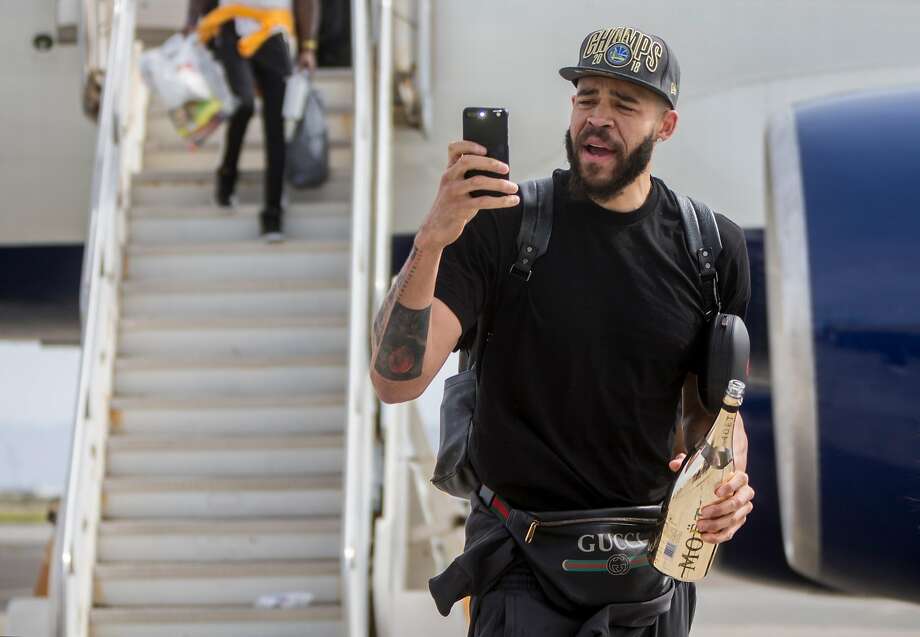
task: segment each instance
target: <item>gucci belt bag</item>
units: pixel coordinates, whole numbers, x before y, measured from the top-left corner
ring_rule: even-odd
[[[659,614],[669,610],[674,586],[673,579],[657,571],[649,562],[648,545],[660,523],[661,505],[624,507],[575,511],[534,512],[515,509],[484,485],[478,492],[483,504],[500,518],[513,538],[548,598],[561,608],[572,609],[603,606],[611,604],[650,603],[659,606],[652,614]]]

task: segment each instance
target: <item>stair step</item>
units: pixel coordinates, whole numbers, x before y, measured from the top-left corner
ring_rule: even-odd
[[[120,358],[116,360],[114,385],[117,394],[123,396],[167,396],[174,397],[208,395],[246,396],[288,394],[306,396],[312,394],[342,391],[347,381],[346,363],[343,356],[311,356],[286,358],[277,357],[228,359],[224,358],[192,360],[173,358]]]
[[[341,607],[334,604],[316,604],[306,608],[290,609],[260,609],[249,606],[211,607],[165,606],[159,607],[141,606],[130,608],[93,608],[90,612],[90,637],[302,637],[340,637],[344,630]]]
[[[126,318],[121,321],[122,332],[156,331],[195,330],[248,329],[282,329],[290,327],[312,327],[316,328],[331,327],[344,327],[347,322],[347,317],[340,315],[318,315],[313,317],[303,318],[273,317],[257,318],[235,318],[231,317],[217,318],[180,319],[158,318],[149,319],[131,318]]]
[[[195,181],[186,179],[172,180],[142,181],[135,184],[132,189],[132,204],[137,205],[171,205],[182,206],[211,204],[213,200],[213,171],[208,178]],[[353,182],[350,170],[346,171],[330,170],[329,180],[319,187],[304,189],[285,188],[287,205],[325,201],[350,202]],[[241,204],[261,205],[264,201],[262,180],[243,180],[237,185],[236,194]]]
[[[215,397],[201,396],[179,399],[115,397],[112,401],[110,417],[110,431],[116,435],[157,435],[166,436],[194,434],[199,435],[234,435],[245,436],[275,434],[304,434],[343,431],[345,422],[345,394],[329,394],[309,398],[300,396],[232,397]]]
[[[349,244],[345,242],[291,241],[275,244],[266,244],[257,240],[246,242],[177,244],[160,246],[134,245],[128,247],[125,262],[125,276],[131,280],[204,281],[234,280],[244,276],[250,279],[296,279],[301,280],[341,278],[348,271],[350,262]]]
[[[340,140],[351,140],[354,123],[354,119],[351,105],[331,108],[326,111],[326,121],[328,133],[331,139]],[[174,126],[164,113],[148,117],[146,125],[147,140],[187,143],[179,135]],[[258,115],[251,119],[245,137],[246,143],[252,142],[263,143],[264,139],[263,127]],[[226,134],[226,121],[221,127],[210,135],[205,145],[221,145]]]
[[[242,217],[250,217],[257,218],[261,209],[259,205],[241,204],[229,210],[219,208],[212,203],[200,205],[179,206],[150,204],[133,206],[128,214],[132,225],[139,219],[184,219],[213,218],[228,219]],[[314,201],[316,202],[296,203],[288,206],[285,211],[285,219],[292,219],[296,217],[303,217],[307,218],[337,216],[350,217],[351,205],[349,201]]]
[[[341,511],[342,483],[341,475],[301,477],[245,477],[223,478],[189,476],[169,477],[106,477],[103,488],[103,516],[108,519],[131,518],[238,518],[293,517],[339,515]]]
[[[213,189],[215,182],[215,173],[213,168],[205,168],[194,170],[174,167],[156,170],[146,168],[134,175],[133,180],[134,186],[154,184],[190,184]],[[240,170],[237,182],[237,187],[250,185],[260,187],[264,184],[265,174],[263,170]],[[337,171],[339,175],[348,174],[349,170]]]
[[[146,167],[146,158],[160,152],[198,154],[219,154],[224,147],[226,132],[218,131],[208,137],[202,145],[196,147],[180,137],[172,127],[160,122],[152,131],[148,129],[144,144],[145,162]],[[353,148],[352,137],[352,127],[346,118],[340,121],[334,120],[329,122],[328,138],[331,151],[337,148]],[[264,144],[263,133],[256,129],[261,129],[261,124],[248,127],[243,147],[243,153],[251,152],[264,155]]]
[[[100,524],[98,558],[102,562],[127,561],[232,561],[335,559],[340,554],[341,534],[341,522],[336,516],[307,518],[243,520],[226,519],[204,520],[173,519],[155,520],[104,521]]]
[[[254,604],[260,596],[289,591],[304,591],[313,593],[316,603],[338,602],[340,598],[340,567],[337,560],[289,560],[216,563],[200,562],[97,562],[94,575],[95,585],[94,604],[114,606],[203,605]]]
[[[283,254],[297,254],[307,252],[347,252],[349,242],[343,241],[288,241],[275,244],[266,244],[260,241],[225,242],[220,244],[202,243],[170,245],[161,246],[157,245],[129,245],[128,250],[128,256],[132,258],[147,256],[177,255],[182,256],[190,255],[194,256],[207,255],[229,255],[235,257],[250,254],[274,255]]]
[[[198,282],[178,281],[123,281],[121,311],[123,317],[206,318],[218,316],[243,318],[272,316],[305,317],[327,314],[347,314],[349,303],[348,281],[334,280],[301,281],[297,280],[245,280]]]
[[[148,356],[162,355],[182,357],[223,356],[231,357],[250,356],[306,356],[332,354],[344,355],[347,350],[347,316],[339,315],[296,318],[248,318],[122,319],[119,331],[119,354],[123,356]]]
[[[114,477],[125,476],[249,476],[334,474],[343,470],[343,436],[337,433],[307,435],[279,435],[271,437],[230,437],[190,435],[178,437],[118,435],[109,437],[107,452],[107,475]]]
[[[144,141],[144,153],[154,153],[164,150],[170,152],[219,152],[226,142],[227,128],[223,126],[208,137],[201,146],[195,146],[180,137],[175,128],[165,117],[156,117],[147,121],[146,139]],[[325,119],[328,130],[330,146],[346,147],[351,146],[354,128],[354,114],[344,111],[340,111]],[[262,129],[262,123],[257,120],[248,125],[242,148],[265,152],[265,133]]]
[[[143,163],[144,170],[173,170],[210,171],[212,175],[222,161],[222,149],[218,146],[204,146],[200,148],[175,147],[171,148],[152,148],[145,153]],[[329,167],[334,170],[349,170],[353,163],[353,152],[350,142],[340,140],[329,144]],[[264,170],[266,163],[264,145],[260,144],[256,146],[244,146],[240,156],[238,168],[244,171]]]
[[[219,210],[215,208],[211,214],[198,216],[186,215],[135,217],[130,224],[129,241],[135,245],[142,244],[146,245],[224,242],[236,242],[256,239],[260,234],[260,224],[257,215],[241,215],[232,210]],[[291,240],[345,241],[350,238],[350,219],[347,215],[335,214],[326,216],[285,214],[282,221],[285,235]]]

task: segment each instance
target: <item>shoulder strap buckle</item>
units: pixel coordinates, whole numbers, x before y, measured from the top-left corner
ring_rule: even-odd
[[[509,274],[513,275],[521,279],[525,282],[529,281],[532,275],[532,269],[524,269],[523,267],[519,267],[517,261],[511,265],[509,270]],[[529,260],[525,258],[524,262],[525,266],[529,261]]]

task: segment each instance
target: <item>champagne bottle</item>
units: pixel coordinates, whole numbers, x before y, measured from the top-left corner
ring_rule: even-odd
[[[696,523],[700,516],[700,509],[716,500],[715,490],[734,469],[732,449],[733,434],[736,417],[743,399],[745,384],[737,380],[730,380],[721,410],[702,444],[683,464],[664,504],[662,525],[649,550],[650,561],[657,570],[678,580],[691,582],[700,580],[708,573],[718,545],[702,541]]]

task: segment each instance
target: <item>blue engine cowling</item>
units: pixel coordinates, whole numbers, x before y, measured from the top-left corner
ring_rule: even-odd
[[[786,557],[793,569],[818,582],[851,591],[920,600],[920,408],[915,401],[920,397],[920,107],[920,89],[850,95],[803,104],[770,122],[768,153],[770,202],[765,232],[772,403],[781,519]]]

